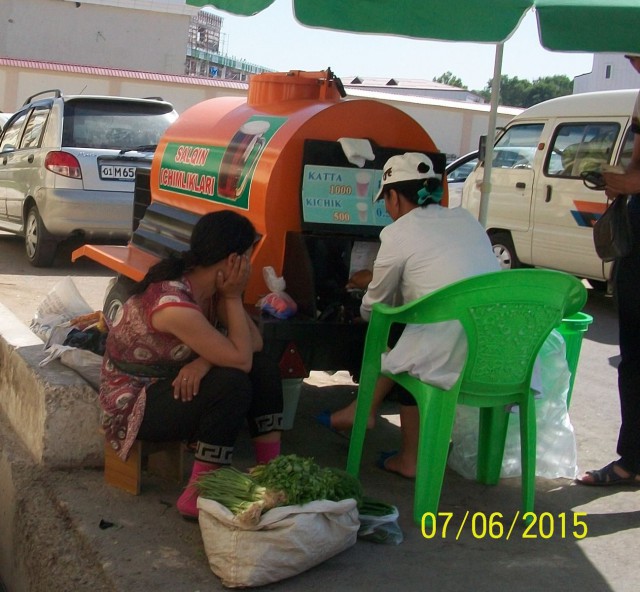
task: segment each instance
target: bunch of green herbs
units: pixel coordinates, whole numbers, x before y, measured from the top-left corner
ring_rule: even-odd
[[[362,497],[362,488],[358,479],[339,469],[320,467],[311,457],[301,457],[294,454],[278,456],[266,464],[257,466],[250,470],[251,477],[260,485],[266,488],[282,491],[286,496],[288,504],[304,504],[316,500],[324,500],[337,501],[352,498],[359,502]]]

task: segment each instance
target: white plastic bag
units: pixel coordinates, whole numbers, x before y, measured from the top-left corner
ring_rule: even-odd
[[[59,359],[62,364],[74,370],[84,378],[95,390],[99,390],[102,363],[103,357],[88,350],[78,348],[59,344],[54,344],[46,349],[47,355],[38,365],[42,367],[54,360]]]
[[[256,304],[261,310],[279,319],[287,319],[294,315],[297,311],[297,305],[293,299],[285,292],[286,283],[283,277],[277,277],[274,268],[270,266],[263,267],[263,276],[270,292],[259,300]]]
[[[349,499],[338,502],[319,500],[302,505],[278,507],[264,513],[257,525],[250,527],[240,525],[231,511],[215,501],[199,497],[197,503],[199,510],[199,521],[205,549],[211,569],[221,580],[224,586],[233,588],[265,585],[296,575],[351,547],[356,542],[359,524],[356,500]]]
[[[403,533],[398,523],[399,514],[398,510],[394,505],[394,512],[381,516],[359,514],[360,528],[358,532],[358,538],[376,543],[397,545],[403,542]]]
[[[566,348],[564,340],[557,331],[552,331],[539,352],[539,376],[540,396],[536,398],[536,420],[537,430],[536,475],[551,479],[563,477],[573,479],[578,475],[577,454],[575,435],[566,406],[570,375],[565,355]],[[479,409],[459,404],[456,413],[456,421],[453,432],[453,446],[448,462],[450,467],[466,478],[475,480],[477,464],[477,449]],[[503,478],[521,476],[520,437],[518,411],[517,406],[510,415],[501,474]]]
[[[30,324],[30,329],[45,342],[45,348],[49,346],[54,336],[56,341],[61,343],[72,328],[64,324],[76,317],[93,312],[93,310],[81,295],[71,278],[67,276],[55,285],[38,307]]]

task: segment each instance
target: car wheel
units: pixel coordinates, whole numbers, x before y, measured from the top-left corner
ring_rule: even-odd
[[[28,260],[34,267],[51,267],[55,258],[57,247],[56,241],[51,239],[45,228],[36,206],[32,206],[29,210],[27,215],[25,227],[25,249]]]
[[[115,320],[121,312],[124,304],[129,297],[133,294],[134,281],[123,276],[119,276],[118,278],[106,295],[103,307],[103,314],[110,323]]]
[[[521,265],[516,254],[512,239],[508,232],[498,232],[491,235],[490,238],[494,253],[498,259],[501,269],[513,269],[521,267]]]

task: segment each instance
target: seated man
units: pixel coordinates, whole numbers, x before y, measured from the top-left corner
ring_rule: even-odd
[[[385,164],[381,188],[374,201],[382,198],[393,222],[382,230],[380,236],[381,243],[372,272],[362,271],[353,275],[347,287],[366,289],[360,309],[363,319],[369,319],[373,304],[380,302],[397,305],[414,300],[460,279],[500,270],[488,236],[480,224],[467,210],[460,208],[448,209],[439,205],[443,191],[441,175],[436,173],[428,156],[417,152],[391,157]],[[436,327],[420,328],[428,334],[406,328],[397,344],[385,357],[382,369],[394,373],[409,371],[421,375],[425,372],[445,389],[454,383],[461,368],[464,342],[461,326],[457,323],[443,323]],[[398,453],[383,453],[378,463],[381,468],[408,477],[415,477],[418,436],[418,411],[412,396],[405,391],[402,396],[400,413],[403,445]],[[319,416],[320,422],[336,430],[344,430],[352,427],[355,411],[355,401],[345,408]],[[376,410],[395,383],[381,376],[377,384],[369,427],[374,426]],[[430,345],[428,352],[415,346],[416,341],[422,343],[426,336]]]

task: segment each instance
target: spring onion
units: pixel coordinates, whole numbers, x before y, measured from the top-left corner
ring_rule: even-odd
[[[359,512],[361,515],[376,516],[387,516],[396,512],[396,508],[390,504],[367,496],[363,496],[362,500],[358,507]]]
[[[259,520],[262,513],[283,503],[286,499],[283,492],[258,485],[250,476],[232,467],[224,467],[218,470],[203,474],[197,479],[196,483],[200,496],[217,502],[226,507],[238,517],[239,522],[247,524],[256,524]]]

